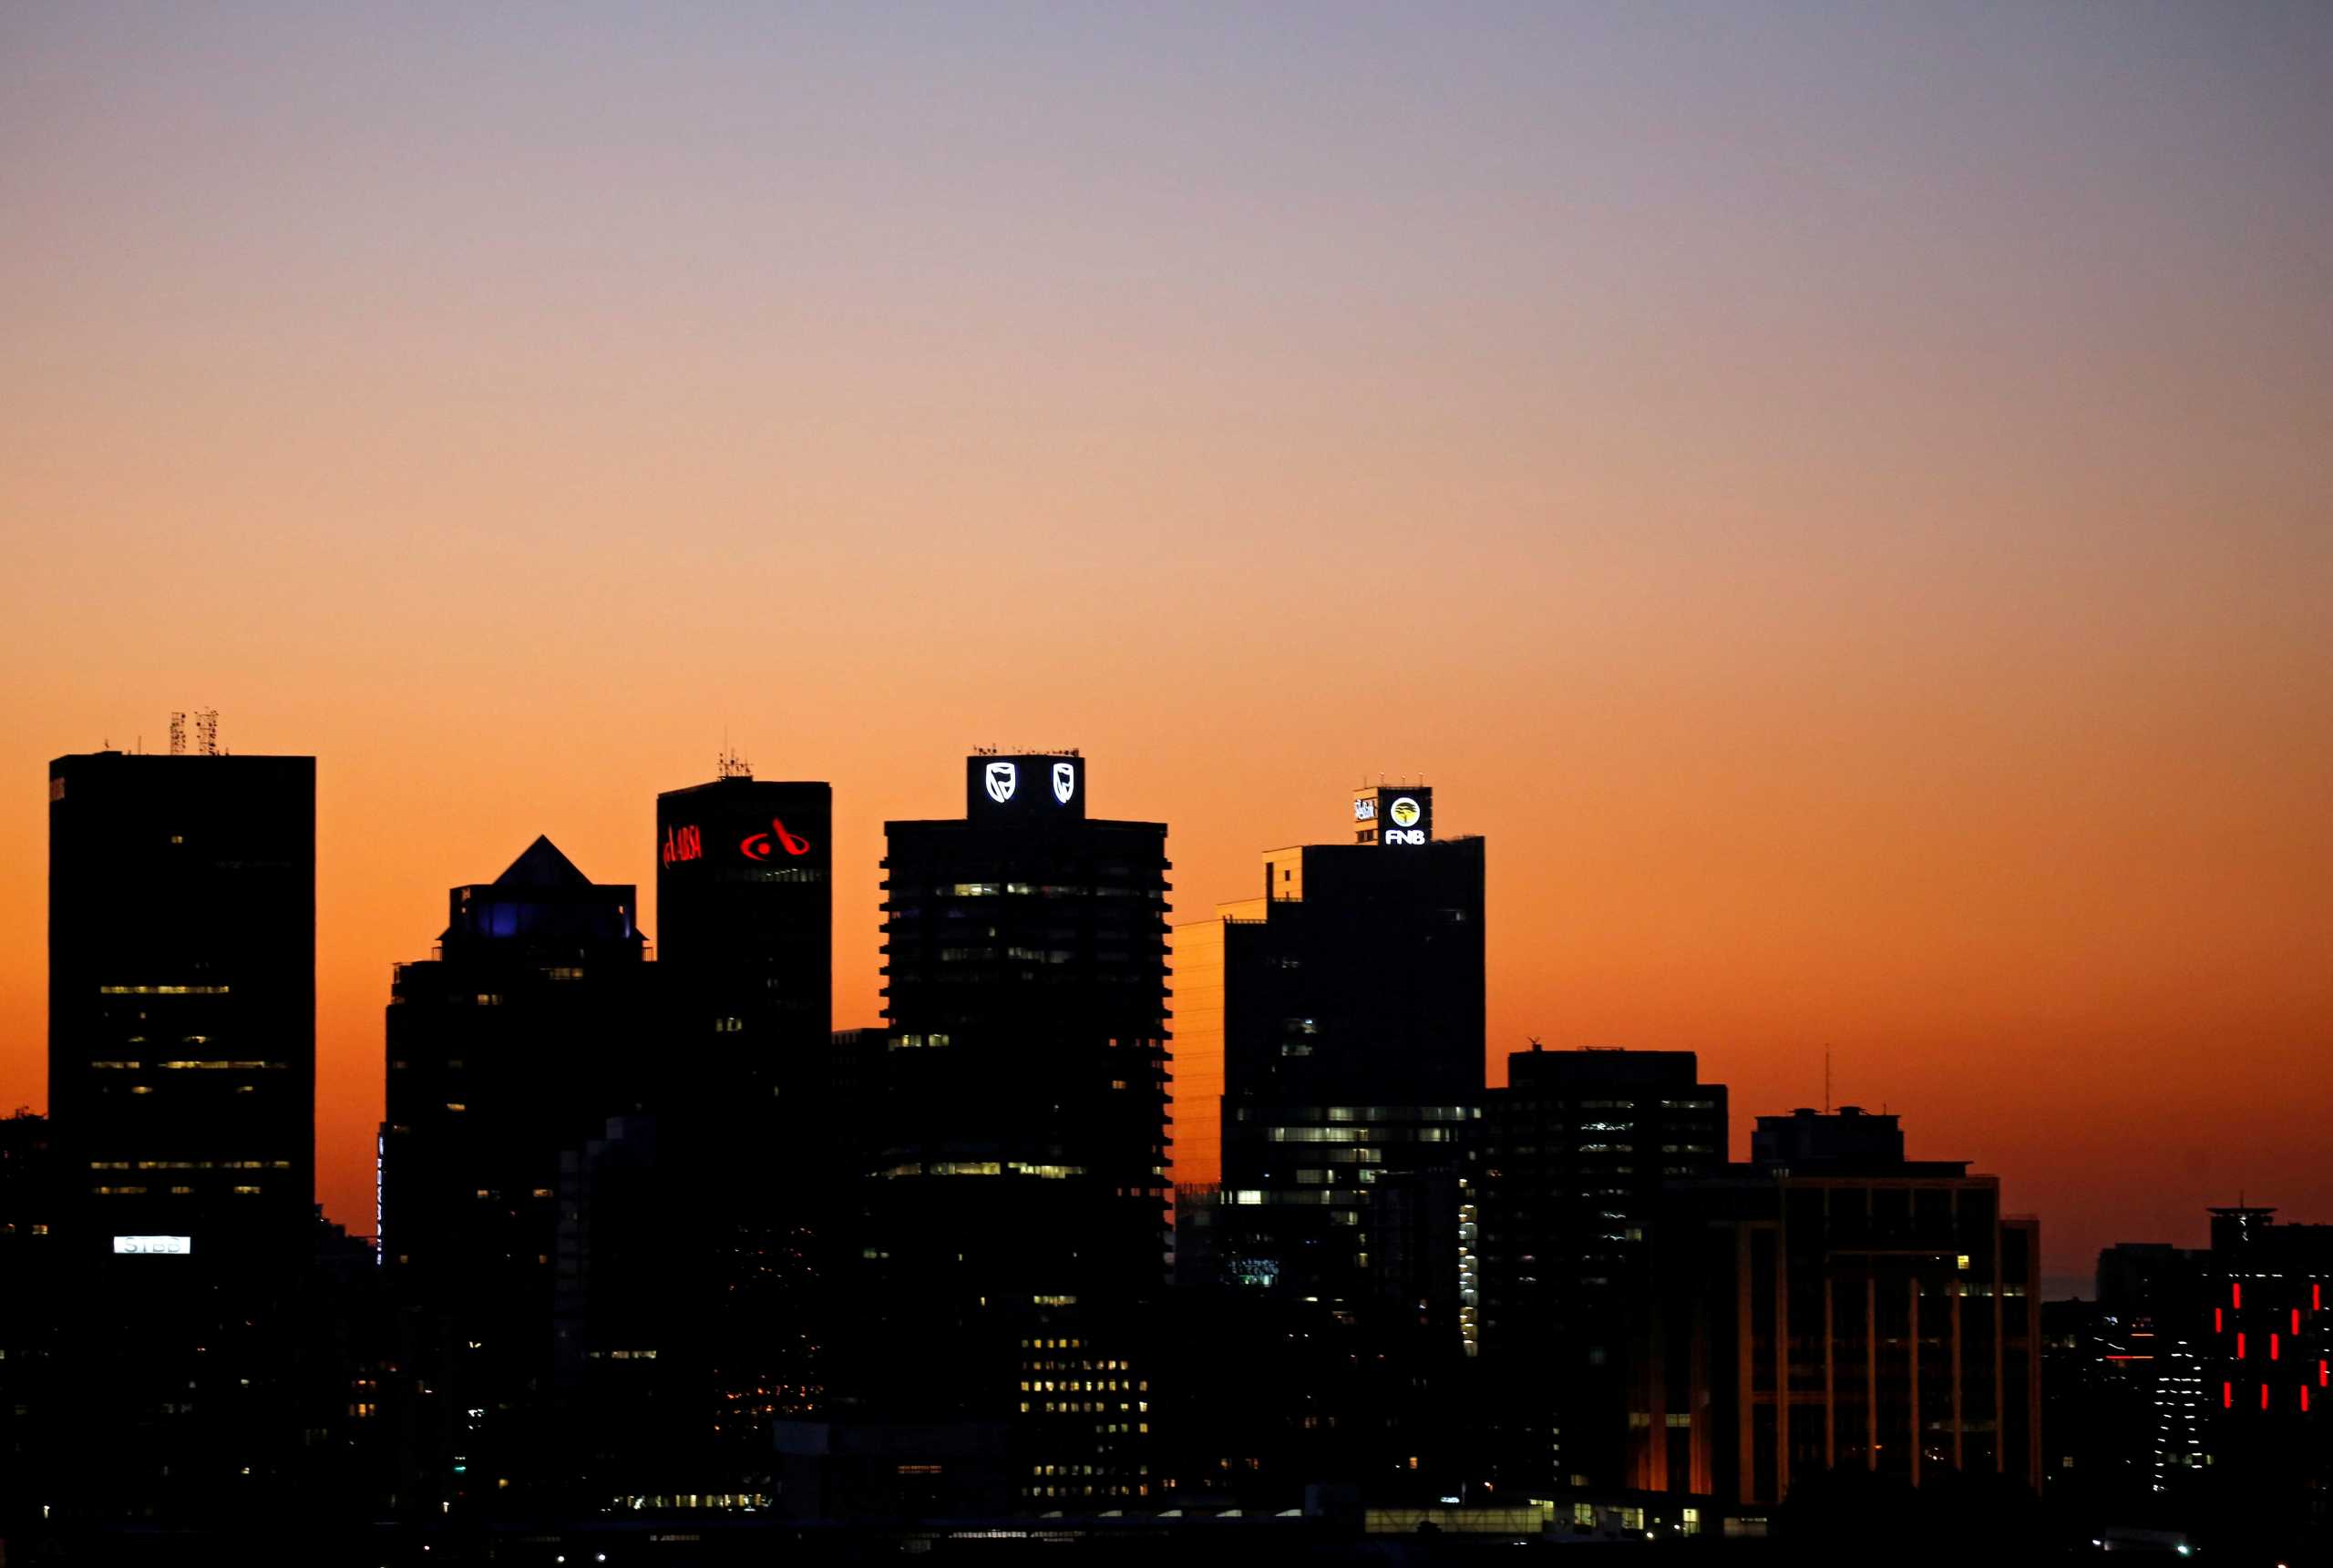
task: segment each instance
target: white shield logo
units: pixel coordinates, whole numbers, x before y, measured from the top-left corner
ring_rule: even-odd
[[[1076,779],[1074,764],[1066,762],[1057,762],[1053,764],[1052,774],[1053,790],[1061,804],[1067,804],[1074,794]]]
[[[1010,762],[992,762],[986,765],[984,781],[987,793],[993,801],[1002,804],[1011,801],[1017,785],[1017,766]]]

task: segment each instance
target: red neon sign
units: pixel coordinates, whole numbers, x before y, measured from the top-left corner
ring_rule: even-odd
[[[769,833],[753,833],[740,843],[740,853],[748,860],[762,861],[771,858],[776,849],[780,848],[790,857],[807,855],[811,847],[809,841],[786,830],[780,819],[773,817]]]
[[[696,826],[668,826],[661,851],[662,864],[667,867],[678,861],[694,860],[702,857],[701,829]]]

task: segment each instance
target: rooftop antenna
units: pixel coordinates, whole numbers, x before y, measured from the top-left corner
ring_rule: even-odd
[[[1824,1054],[1824,1114],[1830,1114],[1832,1107],[1832,1050],[1826,1043]]]
[[[1526,1036],[1532,1053],[1538,1053],[1542,1051],[1543,1046],[1541,1039],[1536,1036]]]
[[[213,709],[196,712],[194,715],[197,730],[197,749],[199,755],[216,756],[220,754],[218,737],[219,712]]]
[[[173,712],[170,714],[169,733],[169,754],[175,756],[186,754],[186,713],[182,712]]]

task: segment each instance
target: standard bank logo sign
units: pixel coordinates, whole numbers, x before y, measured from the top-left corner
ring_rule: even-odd
[[[1017,765],[1010,762],[992,762],[986,764],[984,778],[986,792],[991,798],[999,804],[1008,803],[1012,797],[1017,786]]]
[[[1071,801],[1074,794],[1076,782],[1074,765],[1066,762],[1055,762],[1052,769],[1052,786],[1058,802],[1065,805]]]

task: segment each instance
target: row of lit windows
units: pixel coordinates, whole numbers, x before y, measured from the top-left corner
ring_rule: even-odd
[[[149,1194],[149,1188],[145,1185],[97,1185],[90,1190],[98,1195],[143,1195]],[[231,1191],[237,1194],[255,1195],[261,1193],[262,1188],[255,1184],[239,1184],[231,1187]],[[191,1187],[180,1185],[169,1188],[172,1194],[186,1194],[194,1191]]]
[[[118,985],[98,987],[101,995],[209,995],[228,994],[231,989],[225,985]]]
[[[1478,1112],[1468,1106],[1328,1106],[1316,1108],[1276,1109],[1269,1113],[1275,1116],[1293,1115],[1330,1123],[1393,1123],[1463,1122],[1477,1119]],[[1259,1118],[1251,1117],[1250,1107],[1231,1107],[1233,1120],[1242,1122]]]
[[[90,1061],[87,1065],[93,1070],[116,1070],[137,1071],[149,1065],[155,1069],[170,1071],[185,1070],[225,1070],[255,1071],[287,1070],[290,1064],[286,1061],[210,1060],[167,1060],[147,1064],[138,1061],[106,1060]]]
[[[1085,1166],[1008,1161],[933,1161],[901,1163],[877,1173],[882,1179],[911,1178],[920,1176],[990,1176],[1011,1174],[1046,1179],[1066,1179],[1085,1174]]]
[[[212,1169],[244,1170],[289,1169],[292,1162],[279,1159],[272,1161],[251,1160],[227,1161],[144,1160],[133,1162],[117,1160],[89,1162],[90,1168],[99,1170],[208,1170]]]
[[[1083,885],[1040,885],[1023,882],[972,882],[940,885],[932,890],[941,897],[1034,896],[1039,897],[1118,897],[1164,898],[1162,889],[1104,884],[1090,886]]]

